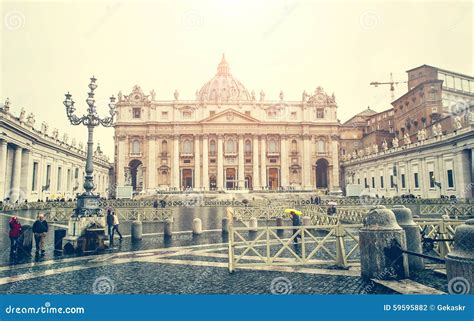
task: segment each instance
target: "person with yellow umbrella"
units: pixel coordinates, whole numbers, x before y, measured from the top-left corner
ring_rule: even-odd
[[[297,226],[301,226],[301,221],[300,216],[301,218],[302,213],[301,211],[294,209],[287,209],[283,212],[288,213],[289,213],[292,220],[292,226],[296,227]],[[302,238],[301,234],[297,234],[295,238],[293,239],[294,243],[298,243],[298,238]],[[298,231],[298,229],[293,229],[293,235],[295,235]]]

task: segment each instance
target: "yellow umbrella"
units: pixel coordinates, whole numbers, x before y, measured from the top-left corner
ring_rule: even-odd
[[[292,213],[292,212],[297,215],[301,216],[302,214],[302,212],[298,210],[294,209],[285,209],[284,212],[287,213]]]

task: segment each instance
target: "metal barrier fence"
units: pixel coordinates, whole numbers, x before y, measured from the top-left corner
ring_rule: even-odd
[[[464,221],[443,218],[441,219],[415,219],[415,222],[419,225],[424,252],[430,252],[432,251],[442,258],[444,258],[451,250],[453,243],[454,235],[456,227],[464,223]]]
[[[358,249],[358,236],[351,229],[362,227],[359,225],[350,225],[334,224],[336,225],[292,226],[278,226],[253,228],[247,227],[229,227],[228,269],[231,273],[238,268],[263,266],[333,264],[340,267],[347,267],[349,263],[359,261],[351,258]],[[291,236],[285,238],[285,231],[291,231]]]
[[[115,208],[114,210],[118,217],[120,221],[133,221],[138,220],[144,222],[163,222],[169,219],[172,220],[173,216],[172,209],[160,208]],[[71,208],[57,208],[53,207],[47,215],[47,219],[52,222],[67,222],[71,216],[73,209]],[[106,208],[102,208],[104,216],[106,212]]]

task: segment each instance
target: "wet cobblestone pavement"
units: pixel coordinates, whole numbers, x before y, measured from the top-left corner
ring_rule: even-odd
[[[116,239],[111,249],[98,255],[80,256],[75,255],[71,256],[61,255],[54,252],[53,243],[54,230],[63,226],[52,224],[46,241],[48,245],[45,257],[25,257],[12,260],[9,254],[9,243],[0,238],[0,293],[13,294],[51,294],[118,293],[218,294],[264,294],[274,292],[286,292],[296,294],[364,294],[395,293],[390,290],[369,280],[365,280],[360,277],[360,264],[352,264],[348,270],[335,269],[329,262],[324,263],[320,261],[330,259],[335,252],[335,241],[324,243],[324,248],[316,252],[311,263],[304,266],[288,266],[270,267],[266,266],[250,267],[248,263],[262,263],[255,252],[250,252],[233,273],[228,272],[228,237],[216,229],[219,222],[208,218],[204,227],[207,231],[200,235],[193,235],[188,229],[189,213],[185,213],[185,222],[178,222],[172,238],[164,238],[161,223],[144,223],[144,233],[149,233],[141,241],[133,242],[127,236],[120,242]],[[423,271],[413,276],[415,281],[446,291],[445,278],[432,272]],[[294,256],[293,251],[300,255],[301,249],[288,240],[287,247],[279,254],[280,263]],[[314,232],[314,242],[306,245],[306,255],[314,249],[328,231]],[[255,245],[255,250],[265,257],[266,247],[259,240]],[[271,245],[268,250],[273,256],[281,247],[281,243]],[[130,223],[123,223],[120,228],[123,234],[130,234]],[[345,245],[347,254],[356,243],[348,238]],[[257,233],[242,233],[243,237],[248,240],[255,239]],[[359,253],[357,248],[352,254],[351,259],[358,261]],[[243,253],[238,244],[235,248],[235,255]],[[291,236],[291,229],[284,232],[286,238]],[[27,217],[33,217],[35,212],[23,213]],[[266,224],[272,226],[275,222],[262,222],[262,226]]]

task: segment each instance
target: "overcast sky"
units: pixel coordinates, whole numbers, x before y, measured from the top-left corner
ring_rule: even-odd
[[[343,122],[368,106],[378,111],[389,109],[391,100],[388,86],[372,87],[370,81],[388,81],[392,72],[396,80],[406,81],[406,70],[424,64],[473,75],[473,4],[469,1],[391,1],[364,2],[358,1],[297,1],[260,0],[180,1],[170,0],[152,2],[106,1],[2,2],[0,100],[10,97],[13,113],[19,113],[21,107],[36,114],[36,128],[45,120],[53,127],[82,141],[86,141],[86,129],[68,125],[62,101],[67,90],[72,93],[79,111],[85,111],[89,77],[94,74],[98,80],[96,99],[99,103],[99,113],[106,114],[108,97],[121,91],[127,95],[136,83],[147,93],[154,88],[157,100],[172,100],[175,88],[180,92],[180,99],[194,99],[196,90],[215,75],[218,63],[224,51],[232,73],[248,90],[265,91],[267,100],[277,99],[281,89],[287,100],[300,100],[302,91],[312,92],[320,85],[330,94],[334,92],[339,107],[338,116]],[[95,137],[109,156],[113,155],[113,129],[98,129]],[[396,86],[396,98],[406,91],[406,83]]]

